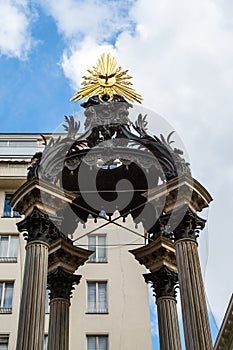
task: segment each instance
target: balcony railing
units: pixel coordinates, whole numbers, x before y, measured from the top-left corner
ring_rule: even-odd
[[[107,257],[91,257],[90,255],[90,259],[89,257],[88,262],[95,263],[106,263],[107,261]]]
[[[0,263],[17,263],[17,257],[0,257]]]
[[[0,307],[0,314],[11,314],[12,312],[12,308],[10,307]]]
[[[3,216],[5,218],[17,218],[22,216],[17,212],[15,211],[4,211]]]
[[[94,308],[88,308],[87,313],[91,313],[94,314],[92,313],[104,314],[108,313],[108,311],[107,307],[105,308],[98,308],[100,309]]]

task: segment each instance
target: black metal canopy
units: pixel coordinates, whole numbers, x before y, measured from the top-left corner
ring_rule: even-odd
[[[111,101],[108,95],[103,95],[101,98],[97,96],[91,97],[81,105],[85,110],[85,132],[81,135],[76,136],[80,126],[80,122],[76,122],[72,116],[66,118],[66,123],[64,127],[67,133],[64,138],[52,139],[45,146],[44,153],[35,155],[34,162],[29,170],[28,179],[36,176],[44,180],[48,181],[76,194],[72,209],[81,222],[86,222],[89,214],[97,218],[100,211],[104,210],[110,217],[117,209],[122,217],[131,214],[135,222],[143,222],[145,229],[154,229],[147,226],[148,216],[156,216],[156,210],[150,203],[146,203],[146,199],[143,195],[147,190],[155,187],[160,183],[168,181],[184,173],[190,173],[188,165],[181,156],[182,152],[171,147],[169,140],[172,133],[168,136],[166,142],[163,136],[159,138],[148,133],[146,128],[147,124],[146,117],[139,114],[136,122],[132,123],[129,117],[129,111],[133,106],[120,96],[115,95]]]

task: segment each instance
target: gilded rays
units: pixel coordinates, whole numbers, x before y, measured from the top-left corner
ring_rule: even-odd
[[[71,101],[76,101],[87,98],[97,95],[100,97],[105,94],[108,94],[112,100],[114,94],[120,95],[130,101],[136,101],[141,103],[142,97],[134,90],[129,86],[133,84],[128,80],[132,78],[128,73],[128,69],[123,71],[121,67],[117,65],[116,59],[109,54],[102,54],[98,60],[96,65],[92,69],[88,69],[89,76],[83,76],[84,81],[82,83],[83,87],[71,98]]]

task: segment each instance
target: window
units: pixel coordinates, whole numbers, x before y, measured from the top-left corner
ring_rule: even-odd
[[[0,235],[0,262],[17,262],[18,250],[18,236],[10,235]]]
[[[0,334],[0,350],[8,350],[9,335]]]
[[[49,296],[50,292],[47,288],[46,293],[46,297],[45,308],[45,312],[46,314],[50,313],[50,307],[49,304],[50,300]]]
[[[5,199],[4,208],[3,217],[20,217],[20,214],[16,211],[13,210],[9,203],[10,203],[10,202],[12,195],[13,194],[7,194],[5,195]]]
[[[106,313],[108,312],[107,301],[107,283],[105,282],[87,282],[88,294],[88,308],[87,312],[90,313]]]
[[[43,350],[47,350],[48,342],[48,335],[44,335],[44,341]],[[1,350],[1,347],[0,349]]]
[[[37,145],[37,141],[31,140],[1,140],[0,143],[0,147],[36,147]]]
[[[88,238],[88,249],[94,251],[94,252],[89,258],[89,262],[93,262],[100,263],[107,262],[106,251],[106,235],[89,235]]]
[[[12,313],[12,308],[13,290],[13,282],[0,282],[0,313],[3,314],[7,314]]]
[[[87,350],[108,350],[108,336],[106,335],[87,335]]]

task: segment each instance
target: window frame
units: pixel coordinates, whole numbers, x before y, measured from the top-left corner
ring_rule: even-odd
[[[94,350],[99,350],[99,338],[101,337],[105,337],[107,341],[107,350],[109,349],[109,334],[105,333],[101,334],[88,334],[90,333],[86,334],[86,340],[87,350],[89,350],[88,345],[88,338],[91,337],[95,337],[95,347],[96,349]]]
[[[95,249],[93,253],[89,258],[88,261],[88,263],[106,263],[108,262],[107,255],[107,234],[102,233],[100,234],[92,234],[88,235],[88,250],[92,250]],[[99,248],[103,246],[105,255],[103,259],[99,257],[100,253]],[[99,244],[99,239],[101,238],[105,238],[105,244],[103,245]],[[91,244],[90,244],[89,240],[92,238],[95,238],[95,245]]]
[[[0,314],[12,314],[13,305],[14,287],[14,281],[12,280],[2,281],[1,279],[0,284],[2,284],[3,285],[0,297]],[[11,306],[9,307],[4,307],[5,298],[6,288],[6,284],[12,284],[13,286],[12,291],[11,302]]]
[[[0,234],[0,244],[1,246],[1,241],[3,237],[7,237],[8,238],[7,243],[7,252],[6,256],[1,256],[0,254],[0,263],[17,263],[19,247],[19,235],[13,234]],[[12,237],[17,237],[17,251],[16,256],[11,256],[10,251],[12,247]]]
[[[108,302],[108,281],[106,280],[88,280],[86,281],[87,287],[87,310],[86,314],[96,314],[101,315],[107,314],[109,313]],[[100,308],[99,301],[100,303],[99,296],[99,284],[105,284],[105,290],[106,304],[104,309],[103,310]],[[89,302],[89,288],[90,284],[95,284],[95,308],[93,309],[90,307]]]
[[[3,212],[2,218],[20,218],[21,216],[17,211],[13,210],[13,208],[9,206],[9,203],[6,204],[6,200],[7,201],[10,201],[12,196],[13,196],[13,193],[8,193],[6,192],[4,197],[4,201]],[[8,208],[6,211],[6,209],[5,210],[7,204]]]
[[[50,291],[47,287],[46,291],[46,295],[45,306],[45,313],[46,315],[50,314]]]
[[[4,333],[0,333],[0,339],[2,338],[6,338],[7,340],[7,344],[6,342],[7,346],[7,350],[9,347],[9,342],[10,334]],[[1,345],[6,345],[3,343],[1,344],[1,340],[0,342],[0,346]]]
[[[48,335],[46,332],[44,335],[43,346],[43,350],[47,350],[48,346]]]

